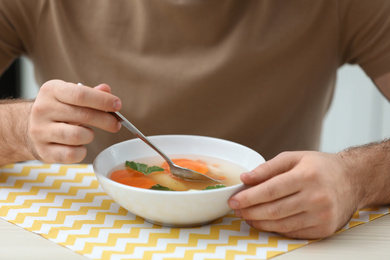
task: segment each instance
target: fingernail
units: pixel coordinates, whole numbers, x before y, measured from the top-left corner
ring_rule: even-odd
[[[121,129],[122,125],[119,121],[117,127],[117,131],[119,131]]]
[[[244,184],[251,182],[254,178],[254,172],[252,171],[248,172],[245,172],[240,175],[240,178]]]
[[[229,204],[232,209],[236,209],[239,208],[239,203],[236,201],[235,200],[231,200],[229,203]]]
[[[241,178],[245,178],[250,175],[246,172],[242,173],[240,176]]]
[[[254,171],[251,171],[243,173],[244,174],[248,177],[251,177],[255,175]]]
[[[234,212],[235,216],[241,218],[242,216],[241,211],[239,210],[235,210]]]
[[[119,100],[115,100],[114,103],[113,108],[116,112],[117,111],[120,109],[121,105],[121,101]]]

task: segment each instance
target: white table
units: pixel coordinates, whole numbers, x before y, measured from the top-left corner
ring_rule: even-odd
[[[286,259],[293,260],[297,259],[301,260],[310,259],[316,260],[345,259],[363,260],[372,259],[378,260],[385,259],[390,259],[390,215],[386,215],[373,221],[350,229],[326,239],[318,241],[300,248],[272,258],[278,260],[282,260]],[[59,260],[85,260],[89,259],[38,235],[25,230],[10,223],[4,220],[0,219],[0,258],[8,260],[20,260],[24,259],[35,260],[50,260],[54,259]]]

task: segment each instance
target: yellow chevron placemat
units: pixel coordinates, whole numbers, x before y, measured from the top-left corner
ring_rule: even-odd
[[[151,224],[123,209],[110,198],[99,185],[91,165],[31,164],[15,164],[0,168],[0,217],[25,229],[39,234],[48,239],[66,247],[91,259],[208,259],[267,259],[303,246],[314,241],[288,239],[272,233],[260,232],[249,227],[245,222],[231,214],[227,215],[211,224],[195,228],[169,228]],[[388,207],[367,209],[356,213],[343,230],[367,222],[390,212]]]

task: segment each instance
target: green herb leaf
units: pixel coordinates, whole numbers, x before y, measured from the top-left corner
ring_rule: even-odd
[[[125,166],[140,172],[146,175],[148,175],[153,172],[160,171],[164,171],[164,169],[160,167],[156,166],[154,166],[148,167],[148,165],[141,163],[137,163],[133,161],[126,161]]]
[[[155,184],[157,185],[153,185],[150,189],[154,190],[169,191],[175,191],[167,187],[163,186],[159,184]]]
[[[204,189],[206,190],[217,189],[226,187],[227,186],[220,184],[218,184],[214,186],[208,186]]]
[[[160,167],[156,166],[150,166],[152,167],[148,167],[146,171],[146,174],[149,174],[153,172],[160,171],[164,171],[164,169]]]

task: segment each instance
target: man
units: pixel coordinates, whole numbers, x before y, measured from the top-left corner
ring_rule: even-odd
[[[355,211],[368,205],[390,204],[389,141],[352,149],[335,154],[317,153],[322,122],[332,97],[337,68],[346,63],[359,64],[386,96],[390,97],[390,2],[385,0],[261,1],[115,1],[53,1],[1,0],[0,5],[0,70],[4,70],[13,59],[24,54],[30,57],[34,64],[38,81],[42,86],[35,101],[9,101],[2,104],[0,110],[2,121],[0,128],[0,165],[34,158],[49,163],[90,162],[99,151],[112,144],[129,138],[127,131],[119,131],[120,125],[107,111],[120,111],[147,135],[160,134],[196,134],[218,137],[238,142],[259,151],[268,161],[250,172],[242,175],[243,183],[254,186],[230,198],[229,205],[253,227],[299,238],[316,238],[329,236],[344,225]],[[77,86],[78,81],[88,86]]]

